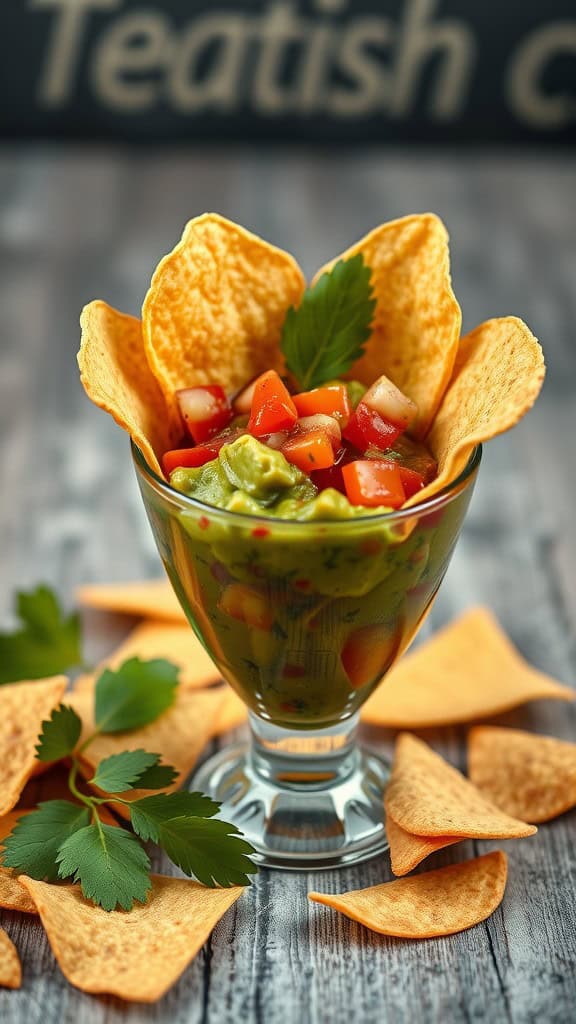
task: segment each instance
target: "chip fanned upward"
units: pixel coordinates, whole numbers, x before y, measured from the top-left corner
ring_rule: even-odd
[[[112,994],[129,1001],[156,1002],[173,985],[201,948],[220,919],[245,890],[241,887],[208,889],[191,880],[152,875],[152,890],[145,904],[138,904],[128,913],[120,911],[108,912],[86,901],[77,885],[52,885],[21,876],[21,881],[35,902],[54,954],[64,975],[72,985],[86,992]]]
[[[376,932],[401,938],[421,939],[454,934],[474,926],[491,915],[502,901],[507,877],[507,859],[504,853],[497,851],[469,861],[375,886],[338,895],[309,892],[309,899],[330,907]]]
[[[82,383],[88,395],[95,404],[112,415],[116,422],[130,434],[151,467],[162,477],[159,460],[163,453],[177,442],[180,432],[179,422],[175,420],[170,424],[165,400],[147,362],[143,344],[141,324],[137,319],[117,311],[99,299],[84,307],[80,320],[82,331],[78,360]]]
[[[532,700],[547,699],[574,701],[576,694],[571,688],[562,685],[531,666],[519,654],[491,611],[483,606],[468,610],[411,653],[404,656],[392,669],[383,683],[369,699],[362,710],[362,720],[370,724],[401,729],[437,727],[475,720],[496,715]]]
[[[66,689],[67,681],[65,676],[56,676],[43,680],[6,684],[0,687],[0,818],[11,811],[16,804],[26,783],[36,768],[36,745],[43,721],[49,718],[51,712],[59,703]]]
[[[488,800],[459,772],[445,761],[425,743],[409,733],[403,733],[398,737],[390,780],[385,793],[385,810],[401,828],[418,836],[443,836],[477,838],[519,838],[535,834],[535,827],[505,814]]]
[[[518,318],[510,316],[486,321],[461,339],[451,380],[426,440],[438,463],[438,475],[432,482],[407,502],[406,506],[414,505],[439,492],[463,472],[475,447],[512,428],[531,408],[540,392],[545,377],[545,365],[541,347],[526,325]]]
[[[371,279],[377,304],[371,335],[364,355],[352,368],[349,375],[369,385],[382,374],[386,374],[418,407],[417,435],[423,437],[429,428],[450,379],[458,347],[461,323],[461,311],[451,287],[447,231],[437,215],[431,213],[404,217],[381,225],[315,274],[314,282],[339,259],[347,259],[360,252],[372,271]]]
[[[282,365],[279,343],[286,312],[291,305],[298,305],[305,287],[303,274],[293,257],[218,214],[207,213],[190,221],[185,228],[180,243],[158,263],[142,308],[143,335],[149,364],[164,393],[166,401],[176,417],[175,390],[217,382],[230,392],[242,386],[259,373]]]
[[[493,803],[507,813],[535,823],[548,821],[576,806],[576,744],[515,729],[491,727],[478,727],[470,731],[468,741],[468,768],[471,781]]]

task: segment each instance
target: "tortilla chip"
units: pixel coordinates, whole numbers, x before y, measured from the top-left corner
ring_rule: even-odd
[[[0,928],[0,986],[13,989],[17,989],[21,987],[22,974],[20,960],[16,948],[4,930]]]
[[[105,668],[117,669],[127,659],[135,657],[145,660],[160,658],[168,660],[180,668],[180,686],[190,689],[196,689],[208,686],[220,680],[219,672],[190,626],[150,622],[144,622],[135,628],[122,643],[108,656],[103,660],[96,671],[96,676]],[[79,692],[85,687],[92,687],[92,674],[79,677],[75,684],[75,692]]]
[[[401,828],[418,836],[443,836],[477,838],[519,838],[533,834],[537,831],[535,827],[505,814],[491,803],[459,772],[445,761],[426,744],[408,732],[398,737],[390,780],[386,789],[385,802],[386,811]]]
[[[434,837],[413,835],[402,828],[389,816],[386,821],[386,831],[389,844],[392,871],[395,875],[400,876],[406,875],[431,854],[462,841],[462,837],[450,836]]]
[[[218,383],[228,391],[236,390],[262,371],[282,365],[279,343],[287,308],[298,304],[305,287],[303,275],[293,257],[217,214],[207,213],[188,222],[176,248],[161,260],[153,276],[142,310],[143,337],[149,364],[163,391],[168,404],[177,416],[176,391],[185,387]]]
[[[100,760],[126,750],[142,749],[161,755],[164,762],[173,766],[179,772],[176,781],[166,791],[177,789],[191,772],[202,750],[213,734],[213,727],[222,704],[224,693],[223,688],[214,688],[197,692],[178,687],[175,703],[157,719],[146,726],[136,730],[106,735],[99,735],[81,755],[81,769],[86,778],[91,779]],[[82,691],[71,693],[69,702],[82,719],[83,728],[80,744],[94,728],[94,689],[83,685]],[[131,790],[121,795],[128,800],[135,800],[151,793],[145,790]],[[124,817],[129,818],[129,810],[121,804],[115,804],[115,810]]]
[[[233,729],[240,727],[248,722],[248,711],[246,705],[231,687],[227,685],[224,692],[224,698],[219,712],[213,727],[213,736],[221,735]]]
[[[207,888],[187,879],[152,875],[152,888],[146,904],[136,904],[130,912],[117,911],[107,912],[85,900],[78,885],[51,885],[21,875],[21,880],[35,902],[54,954],[63,973],[70,983],[85,992],[111,994],[130,1001],[155,1002],[174,984],[204,944],[220,919],[244,891],[243,887]]]
[[[454,934],[467,929],[488,918],[501,903],[507,879],[507,857],[500,850],[486,855],[458,864],[336,896],[312,892],[308,899],[329,906],[374,931],[387,935],[403,938],[429,938]]]
[[[510,316],[490,320],[480,325],[461,340],[452,378],[427,439],[427,443],[438,462],[438,475],[432,482],[407,502],[405,507],[416,504],[439,492],[463,472],[475,447],[508,430],[517,424],[533,405],[541,389],[545,374],[544,358],[541,347],[526,325],[518,318]]]
[[[158,579],[128,583],[96,584],[84,585],[76,590],[76,598],[82,606],[109,612],[178,623],[187,623],[186,617],[168,580]]]
[[[461,311],[451,287],[447,231],[435,214],[420,214],[382,224],[318,272],[314,282],[340,259],[347,259],[361,251],[372,272],[372,282],[377,302],[371,337],[363,357],[352,367],[349,376],[370,386],[381,374],[385,374],[418,405],[417,435],[424,436],[434,417],[450,380],[457,351],[461,325]]]
[[[444,726],[496,715],[532,700],[547,699],[570,701],[576,699],[576,693],[533,668],[518,653],[488,608],[478,607],[470,609],[410,654],[404,656],[390,672],[362,709],[362,720],[370,724],[402,729],[411,728],[415,729]]]
[[[47,679],[6,684],[0,687],[0,818],[8,813],[16,804],[27,781],[33,773],[36,760],[36,748],[43,721],[49,719],[51,711],[60,703],[66,688],[67,681],[65,676],[56,676]]]
[[[37,913],[36,906],[25,888],[19,883],[17,874],[14,870],[0,865],[0,907],[27,913]],[[0,819],[0,851],[3,846],[3,841],[12,831],[21,817],[30,812],[25,810],[11,812]],[[2,961],[2,955],[0,950],[0,964]]]
[[[99,299],[84,307],[80,320],[82,332],[78,362],[85,391],[95,404],[112,415],[117,424],[128,432],[152,469],[162,477],[159,459],[165,451],[175,446],[181,434],[181,427],[178,420],[171,427],[166,405],[159,387],[147,363],[139,320],[115,310]]]
[[[468,762],[470,779],[485,796],[505,812],[533,823],[545,822],[576,806],[576,744],[556,739],[509,728],[479,727],[470,731],[468,741]]]

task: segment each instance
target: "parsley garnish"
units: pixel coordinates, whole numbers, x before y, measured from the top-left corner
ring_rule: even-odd
[[[323,274],[316,284],[305,292],[298,308],[291,307],[286,316],[282,334],[281,347],[288,369],[296,379],[302,391],[310,389],[342,376],[363,353],[365,344],[370,335],[370,329],[376,306],[370,280],[371,272],[360,253],[348,259],[338,261],[330,272]]]
[[[12,633],[0,633],[0,684],[22,680],[30,680],[56,675],[81,664],[82,660],[80,648],[81,637],[79,617],[77,613],[65,616],[55,595],[47,586],[41,585],[32,591],[18,593],[16,599],[16,611],[22,625]]]
[[[162,789],[172,784],[178,774],[172,766],[163,764],[159,755],[140,749],[128,750],[102,759],[90,781],[94,795],[82,792],[76,784],[82,754],[97,735],[139,728],[156,719],[175,699],[178,668],[162,658],[144,662],[132,657],[115,671],[104,669],[95,686],[95,731],[80,742],[83,724],[73,708],[61,704],[43,724],[36,751],[38,760],[48,762],[71,758],[68,786],[75,801],[59,800],[46,801],[20,819],[3,844],[2,864],[39,880],[67,879],[80,883],[84,896],[109,912],[117,907],[129,911],[136,901],[145,902],[150,886],[150,860],[141,843],[149,839],[161,847],[178,867],[207,885],[246,885],[256,868],[249,857],[254,851],[232,824],[214,819],[220,805],[202,794],[189,792],[159,793],[131,801],[118,794],[137,789]],[[98,810],[108,804],[122,803],[129,808],[133,833],[102,821]]]

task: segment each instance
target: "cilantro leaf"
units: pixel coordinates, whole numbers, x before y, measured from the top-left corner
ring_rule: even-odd
[[[67,839],[89,824],[90,814],[88,808],[63,800],[52,800],[40,803],[37,809],[19,819],[13,830],[3,841],[4,851],[2,858],[3,866],[17,870],[39,880],[55,881],[59,875],[57,861],[58,850]]]
[[[112,733],[139,728],[154,720],[174,702],[179,668],[165,659],[142,660],[135,657],[126,661],[116,670],[105,669],[98,679],[95,690],[95,720],[97,728],[103,733]]]
[[[247,875],[257,870],[248,856],[254,852],[250,844],[243,840],[235,826],[212,818],[219,809],[219,804],[199,793],[180,792],[171,794],[160,794],[140,799],[130,805],[131,823],[136,833],[144,840],[151,840],[161,846],[173,862],[187,874],[194,874],[198,880],[207,885],[250,884]]]
[[[112,755],[102,760],[97,767],[96,772],[90,783],[109,793],[119,793],[139,785],[140,776],[149,769],[159,764],[160,756],[140,749]]]
[[[79,740],[82,728],[82,722],[71,706],[60,705],[52,711],[49,720],[42,722],[42,729],[36,749],[36,758],[42,762],[52,762],[61,760],[72,754]]]
[[[174,783],[178,777],[178,772],[170,765],[162,764],[158,764],[152,766],[144,771],[138,778],[138,788],[143,789],[160,790],[168,787]]]
[[[247,855],[254,853],[252,846],[241,837],[235,826],[217,819],[180,816],[166,821],[159,826],[157,843],[161,846],[172,861],[188,875],[194,875],[199,881],[208,886],[249,885],[248,874],[257,872],[257,868]]]
[[[60,878],[72,876],[73,882],[80,882],[84,897],[103,907],[107,911],[112,911],[118,906],[125,910],[131,910],[135,900],[144,903],[151,885],[149,874],[150,862],[146,853],[134,835],[121,828],[100,823],[88,825],[73,833],[60,847],[57,857]]]
[[[55,594],[50,588],[40,585],[34,591],[17,593],[16,610],[22,625],[16,631],[0,633],[0,684],[25,679],[36,679],[59,674],[82,663],[80,621],[77,613],[65,616]]]
[[[370,280],[372,271],[364,262],[362,254],[358,254],[346,260],[339,260],[332,270],[323,274],[316,284],[305,292],[298,308],[290,307],[284,322],[281,344],[287,367],[297,380],[302,390],[313,388],[343,375],[363,353],[365,344],[370,335],[370,329],[376,306]]]
[[[130,804],[131,823],[134,829],[143,840],[151,840],[158,843],[159,829],[164,822],[176,817],[186,816],[198,818],[211,818],[218,812],[220,805],[202,794],[197,792],[180,791],[172,794],[160,794],[142,798]]]

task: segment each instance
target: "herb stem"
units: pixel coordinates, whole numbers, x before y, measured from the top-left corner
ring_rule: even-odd
[[[76,780],[79,768],[79,764],[76,758],[73,758],[68,778],[68,785],[73,796],[90,809],[94,813],[95,810],[93,798],[86,796],[80,792],[76,785]]]

